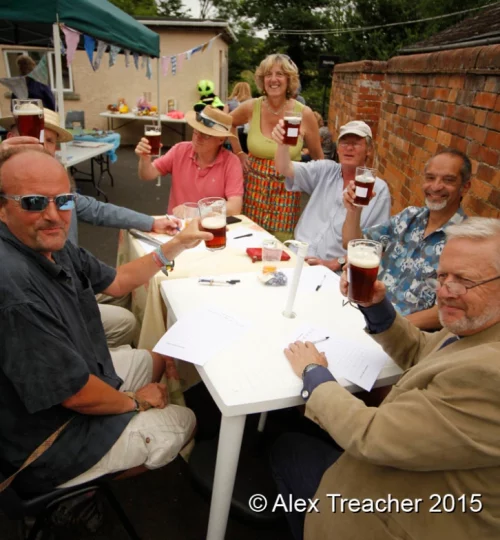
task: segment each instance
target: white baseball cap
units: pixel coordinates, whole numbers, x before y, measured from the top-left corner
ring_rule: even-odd
[[[353,134],[358,136],[364,138],[368,137],[373,138],[371,129],[365,122],[356,120],[349,122],[341,127],[339,132],[338,141],[344,136],[349,134]]]

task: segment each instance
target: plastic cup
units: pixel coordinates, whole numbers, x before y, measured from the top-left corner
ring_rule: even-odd
[[[12,110],[18,131],[20,136],[29,136],[39,139],[42,144],[44,140],[44,120],[43,105],[41,99],[14,99],[12,103]]]
[[[370,202],[375,182],[376,174],[376,170],[368,167],[357,167],[355,175],[355,196],[354,205],[359,206],[367,206]]]
[[[192,202],[187,202],[183,204],[183,218],[185,222],[185,226],[188,226],[192,220],[200,217],[200,213],[198,203]]]
[[[271,239],[264,239],[262,242],[262,258],[263,264],[262,269],[262,273],[265,274],[276,272],[278,267],[278,262],[281,260],[282,250],[281,244],[275,239],[273,238]]]
[[[144,132],[145,136],[148,140],[148,142],[151,147],[151,156],[160,156],[161,146],[161,126],[155,125],[146,125]]]
[[[348,296],[350,301],[357,303],[369,303],[372,301],[374,292],[374,284],[377,278],[382,252],[382,243],[371,240],[358,239],[352,240],[348,243]]]
[[[226,246],[226,199],[211,197],[202,199],[198,203],[201,220],[201,225],[204,230],[213,234],[214,236],[213,240],[205,242],[207,249],[213,251],[224,249]]]
[[[293,146],[297,145],[300,129],[302,118],[302,112],[290,111],[285,111],[284,116],[284,131],[285,129],[284,144],[286,145]]]

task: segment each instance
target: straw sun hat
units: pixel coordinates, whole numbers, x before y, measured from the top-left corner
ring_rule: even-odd
[[[229,137],[237,137],[231,133],[232,121],[232,117],[228,114],[216,108],[207,106],[200,112],[190,111],[186,113],[185,117],[187,122],[191,127],[204,134],[216,137],[220,137],[224,138]]]
[[[44,127],[50,129],[57,133],[59,142],[69,142],[73,140],[73,136],[70,132],[63,128],[59,127],[59,117],[58,113],[44,107]],[[12,116],[0,118],[0,125],[9,131],[15,123],[14,117]]]

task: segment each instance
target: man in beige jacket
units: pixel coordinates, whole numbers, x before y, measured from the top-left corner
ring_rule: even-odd
[[[296,445],[292,434],[274,448],[272,459],[273,470],[282,496],[286,501],[304,498],[308,504],[304,533],[297,526],[299,513],[287,513],[290,523],[295,524],[294,537],[307,539],[434,540],[499,539],[500,533],[500,219],[471,218],[463,223],[449,227],[446,232],[448,241],[442,253],[435,283],[440,321],[444,330],[431,334],[421,331],[396,312],[385,296],[385,286],[377,281],[373,304],[360,306],[366,320],[368,332],[406,372],[378,408],[368,407],[336,382],[326,368],[327,362],[311,343],[294,342],[284,351],[295,372],[305,378],[302,396],[306,401],[306,415],[326,430],[344,451],[341,456],[318,441],[301,437]],[[345,273],[341,285],[343,294],[348,293]]]

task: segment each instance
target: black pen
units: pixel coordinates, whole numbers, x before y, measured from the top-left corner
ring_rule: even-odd
[[[315,290],[316,292],[319,291],[323,284],[326,277],[326,274],[325,274],[321,282],[316,288]]]
[[[251,233],[247,233],[249,234],[246,234],[232,238],[234,239],[238,239],[252,236],[253,234]]]
[[[316,344],[322,342],[323,342],[329,339],[329,336],[327,336],[323,338],[317,340],[311,341],[312,344]]]
[[[214,285],[233,285],[241,282],[239,281],[241,280],[221,280],[213,279],[201,278],[197,281],[201,284]]]

